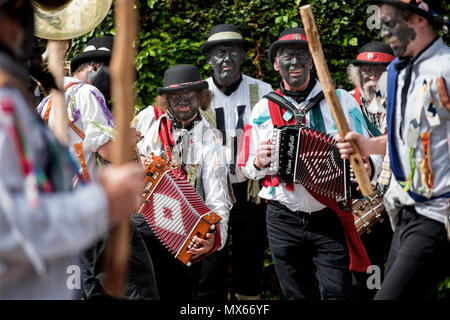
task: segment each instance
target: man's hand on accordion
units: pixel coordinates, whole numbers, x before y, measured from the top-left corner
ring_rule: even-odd
[[[198,238],[200,237],[194,236],[193,239],[194,243],[197,243],[197,247],[191,249],[187,251],[189,253],[193,255],[191,260],[194,260],[205,254],[209,253],[212,249],[214,247],[215,239],[215,234],[213,233],[207,233],[206,235],[206,239]]]
[[[266,140],[262,141],[261,142],[256,151],[256,155],[254,165],[256,168],[261,169],[268,166],[271,162],[272,158],[272,150],[271,139]]]

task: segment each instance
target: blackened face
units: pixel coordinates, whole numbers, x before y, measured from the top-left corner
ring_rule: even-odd
[[[380,16],[382,24],[381,31],[381,37],[389,43],[396,57],[404,57],[412,55],[411,49],[408,48],[410,44],[416,37],[416,33],[415,31],[408,22],[409,13],[405,10],[401,10],[393,6],[385,4],[381,6],[381,12]]]
[[[199,105],[200,99],[199,92],[187,89],[181,90],[168,94],[167,99],[169,103],[169,110],[174,117],[183,125],[187,125],[190,120],[193,120],[199,111]]]
[[[294,91],[304,90],[308,85],[310,78],[310,71],[312,68],[312,61],[307,45],[290,45],[279,49],[274,65],[275,70],[279,71],[284,83],[286,89]]]
[[[218,45],[212,48],[207,54],[206,58],[208,63],[212,68],[215,80],[220,84],[224,86],[229,86],[236,82],[240,78],[241,70],[240,70],[245,58],[245,53],[244,49],[240,46],[235,44],[226,44],[222,45]]]

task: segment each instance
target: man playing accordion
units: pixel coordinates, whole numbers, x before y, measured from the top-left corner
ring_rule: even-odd
[[[267,229],[270,248],[284,299],[311,299],[315,298],[311,265],[315,266],[321,299],[347,299],[351,297],[351,279],[350,270],[365,272],[370,263],[366,251],[354,226],[350,212],[338,205],[336,199],[330,199],[308,189],[302,183],[280,182],[278,175],[269,168],[274,154],[271,141],[274,128],[289,124],[296,124],[297,119],[291,111],[286,111],[270,100],[264,98],[255,105],[245,133],[251,143],[244,147],[246,162],[243,172],[251,179],[262,179],[263,187],[258,196],[268,200],[267,215]],[[282,78],[279,89],[275,92],[283,97],[299,111],[309,105],[310,110],[303,119],[304,125],[333,136],[337,131],[327,102],[318,96],[322,89],[320,83],[310,75],[313,65],[304,30],[300,28],[290,28],[283,31],[269,49],[269,59]],[[365,122],[358,104],[350,94],[343,90],[336,90],[350,127],[365,136],[369,136]],[[375,156],[364,159],[372,177],[376,176],[381,166],[381,157]],[[313,99],[316,103],[311,106]]]
[[[212,277],[221,278],[217,275],[227,271],[220,269],[215,259],[209,259],[212,253],[223,248],[227,240],[228,218],[232,205],[227,182],[227,170],[221,139],[200,114],[199,109],[209,109],[211,97],[207,82],[201,79],[199,70],[191,65],[183,64],[169,68],[164,75],[164,86],[159,88],[155,106],[149,106],[138,114],[133,122],[144,137],[138,144],[139,154],[145,158],[151,155],[160,156],[172,163],[180,166],[185,173],[189,182],[203,199],[206,207],[216,213],[221,219],[214,231],[206,233],[205,239],[195,236],[193,240],[198,242],[198,247],[189,250],[193,260],[203,259],[190,267],[185,266],[171,255],[158,239],[162,235],[150,228],[142,213],[137,215],[134,220],[148,247],[153,259],[159,295],[161,300],[176,300],[207,299],[198,295],[197,287],[206,279]],[[165,229],[161,223],[159,229]]]

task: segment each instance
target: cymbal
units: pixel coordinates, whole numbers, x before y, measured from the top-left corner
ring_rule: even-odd
[[[89,32],[99,25],[106,16],[112,4],[112,0],[75,0],[65,1],[65,3],[56,9],[43,5],[37,0],[31,0],[35,10],[35,35],[40,38],[52,40],[66,40],[75,38],[83,35]]]

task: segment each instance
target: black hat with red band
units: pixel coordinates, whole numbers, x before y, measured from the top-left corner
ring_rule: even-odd
[[[356,59],[351,61],[351,64],[356,65],[366,64],[377,65],[388,65],[395,58],[393,51],[390,46],[383,42],[379,41],[374,41],[363,45]]]
[[[306,34],[303,28],[296,27],[294,28],[289,28],[281,32],[277,40],[271,44],[268,54],[269,60],[273,66],[276,55],[279,48],[289,45],[295,44],[308,46]]]

